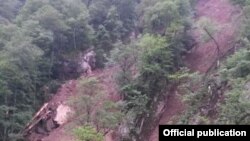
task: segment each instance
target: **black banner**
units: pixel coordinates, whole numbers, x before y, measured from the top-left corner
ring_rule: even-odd
[[[160,125],[159,128],[159,141],[164,141],[174,139],[185,139],[185,141],[190,140],[192,141],[197,140],[217,139],[238,139],[241,141],[245,140],[250,139],[250,126],[248,125]]]

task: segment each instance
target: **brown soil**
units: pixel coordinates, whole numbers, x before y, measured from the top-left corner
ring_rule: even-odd
[[[220,52],[221,52],[220,56],[227,52],[234,45],[235,39],[236,34],[239,22],[238,18],[240,14],[240,10],[232,5],[229,0],[198,0],[198,2],[196,6],[196,12],[198,16],[196,20],[197,21],[201,18],[205,17],[212,21],[214,23],[219,26],[218,30],[213,36],[218,43],[219,44]],[[214,41],[210,40],[206,42],[205,43],[201,41],[199,36],[200,34],[199,32],[204,29],[202,29],[197,28],[193,31],[194,35],[194,39],[195,38],[198,45],[197,47],[193,49],[191,53],[187,55],[186,59],[186,63],[188,67],[194,71],[199,71],[203,73],[206,73],[209,68],[213,65],[218,56],[217,49]]]
[[[231,47],[235,37],[237,29],[237,18],[239,14],[239,10],[234,7],[230,4],[229,0],[198,0],[196,7],[196,12],[198,16],[196,20],[198,20],[203,17],[208,18],[221,26],[220,30],[213,35],[219,44],[221,53],[227,52]],[[204,73],[210,68],[214,61],[217,57],[217,50],[215,45],[213,41],[211,40],[205,43],[198,40],[196,40],[198,47],[192,50],[190,54],[187,55],[186,59],[186,63],[188,67],[194,71],[199,71]],[[114,67],[101,70],[97,70],[93,72],[92,76],[97,77],[100,81],[104,90],[107,95],[107,98],[115,101],[119,100],[118,92],[114,80],[114,73],[118,69]],[[185,109],[185,106],[182,102],[180,96],[177,91],[176,91],[169,95],[166,104],[166,108],[158,124],[171,124],[170,122],[174,120],[176,117],[180,116]],[[56,103],[60,104],[65,103],[69,97],[76,93],[76,80],[71,80],[66,83],[59,89],[57,93],[52,99],[49,103]],[[46,137],[41,140],[46,141],[73,141],[74,139],[72,135],[68,132],[66,132],[65,125],[65,124],[54,130]],[[149,141],[158,141],[158,125],[150,136]],[[198,37],[196,38],[195,36],[199,36],[199,30],[194,30],[193,33],[196,39],[201,39]],[[107,136],[105,140],[108,141],[112,141],[111,136]]]
[[[185,106],[182,102],[180,96],[176,90],[174,93],[169,95],[166,102],[166,108],[159,122],[159,125],[170,124],[172,124],[168,122],[175,120],[175,118],[183,112]],[[152,133],[149,139],[149,141],[158,141],[158,132],[159,134],[158,126],[157,126]]]
[[[108,99],[113,101],[117,101],[120,99],[118,93],[116,86],[114,76],[116,70],[117,72],[117,67],[111,67],[113,68],[108,68],[101,70],[95,70],[91,75],[87,76],[81,76],[84,77],[96,77],[99,81],[104,91],[104,94],[106,94],[105,99]],[[77,90],[76,91],[76,86],[77,80],[71,80],[66,83],[62,85],[62,86],[58,91],[57,93],[52,99],[49,103],[62,103],[66,104],[70,97],[75,95]],[[72,121],[68,121],[68,122],[64,124],[58,128],[49,133],[49,135],[45,137],[40,137],[38,138],[42,138],[43,141],[75,141],[75,140],[71,133],[66,128],[69,123],[70,125]],[[111,134],[107,134],[105,141],[112,141],[112,137]]]
[[[64,127],[60,127],[50,133],[49,136],[46,137],[41,140],[43,141],[76,141],[76,140],[73,135],[72,136],[69,132],[68,133]]]
[[[75,80],[70,80],[68,81],[62,85],[61,86],[58,90],[57,92],[50,101],[49,103],[66,104],[65,102],[66,102],[65,100],[72,96],[76,93],[76,87],[77,81]]]
[[[221,27],[213,36],[218,43],[220,48],[221,56],[227,52],[232,47],[235,40],[236,35],[239,22],[238,18],[240,17],[240,10],[233,6],[230,2],[230,0],[198,0],[197,4],[195,8],[197,16],[195,20],[197,21],[201,18],[208,18],[215,23]],[[213,40],[210,40],[205,43],[200,40],[201,30],[196,28],[193,32],[194,37],[198,45],[198,46],[193,49],[186,57],[185,62],[190,69],[194,71],[198,71],[202,73],[206,73],[214,64],[214,63],[218,57],[217,49],[215,44]],[[162,117],[160,120],[159,124],[174,124],[170,122],[175,120],[174,119],[179,117],[183,112],[185,110],[185,106],[182,102],[179,96],[177,91],[172,93],[166,103],[167,105]],[[158,125],[150,136],[149,141],[158,141]]]
[[[42,117],[44,113],[50,111],[49,108],[56,110],[57,110],[58,106],[60,107],[60,105],[65,105],[67,107],[66,105],[67,99],[75,94],[76,88],[76,80],[71,80],[69,81],[68,81],[59,88],[57,92],[51,100],[46,104],[44,109],[41,113],[41,114],[37,115],[38,117]],[[38,141],[42,139],[47,136],[47,133],[40,133],[38,134],[35,130],[36,127],[35,127],[31,129],[32,130],[27,132],[29,132],[27,136],[28,140],[33,141]],[[60,122],[65,122],[66,118],[62,117],[57,117],[58,120],[60,120]],[[51,126],[56,126],[53,123],[50,124],[51,128],[53,127]],[[55,114],[56,113],[52,113],[51,117],[53,117]],[[61,141],[57,139],[59,138],[54,138],[58,141]],[[58,127],[56,130],[60,131]],[[54,131],[52,131],[50,134],[54,133]],[[31,121],[31,123],[34,122],[36,121]],[[58,111],[61,112],[65,112],[63,111]],[[61,113],[58,115],[62,114],[64,113]],[[46,139],[46,141],[50,141],[48,140]],[[54,127],[53,128],[52,130],[54,130]],[[52,118],[47,118],[50,119]],[[56,133],[59,134],[61,133]],[[55,141],[54,139],[53,141]],[[44,111],[46,112],[43,112]],[[66,137],[66,134],[65,135]]]

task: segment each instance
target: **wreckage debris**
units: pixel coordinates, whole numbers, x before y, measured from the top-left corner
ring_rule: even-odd
[[[55,129],[67,122],[69,113],[73,112],[72,111],[69,106],[66,105],[61,103],[55,104],[53,104],[45,103],[35,115],[32,119],[30,123],[27,124],[23,132],[24,137],[25,137],[29,140],[34,141],[38,141],[42,138],[49,135],[50,132]]]

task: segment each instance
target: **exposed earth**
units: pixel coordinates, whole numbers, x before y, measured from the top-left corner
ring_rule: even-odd
[[[210,40],[204,43],[200,37],[202,31],[204,30],[197,27],[193,27],[192,33],[197,43],[197,46],[191,50],[191,52],[186,56],[185,63],[192,71],[197,71],[201,73],[206,73],[214,66],[217,59],[221,57],[231,49],[235,44],[235,38],[237,34],[239,24],[239,18],[241,15],[240,9],[232,5],[229,0],[198,0],[197,4],[195,8],[196,14],[194,22],[198,22],[201,18],[206,18],[208,19],[220,27],[213,35],[213,36],[218,43],[220,48],[220,56],[218,57],[217,49],[214,41],[210,39]],[[180,95],[176,90],[175,92],[170,94],[166,103],[167,105],[162,117],[159,122],[159,124],[171,124],[171,121],[174,121],[174,119],[181,115],[185,109],[185,105],[181,102]],[[158,141],[158,125],[151,135],[149,141]]]
[[[186,56],[185,62],[188,67],[193,71],[197,71],[202,73],[206,73],[213,66],[215,61],[229,51],[234,45],[238,27],[239,25],[238,23],[241,12],[238,8],[232,5],[229,0],[198,0],[197,4],[195,8],[196,13],[194,19],[194,23],[205,17],[220,27],[216,31],[212,36],[219,43],[220,54],[218,54],[218,50],[213,40],[211,39],[206,42],[202,41],[201,37],[201,32],[205,32],[200,27],[194,27],[192,33],[197,43],[197,47],[193,48],[191,52]],[[31,140],[34,141],[41,139],[43,141],[74,141],[74,137],[68,132],[67,133],[66,125],[72,121],[68,119],[66,113],[70,113],[71,109],[65,103],[70,97],[75,95],[76,91],[77,80],[71,80],[62,85],[61,87],[52,99],[48,103],[57,107],[57,112],[62,114],[56,118],[61,121],[61,125],[57,128],[51,131],[48,135],[44,136],[33,134]],[[164,107],[166,107],[160,119],[159,124],[170,124],[177,118],[182,114],[185,109],[185,104],[181,100],[180,95],[176,89],[168,96]],[[91,75],[97,78],[100,82],[102,86],[105,91],[107,99],[115,101],[119,100],[119,98],[115,83],[113,78],[117,68],[113,67],[114,68],[106,68],[103,70],[98,70],[94,71]],[[149,141],[158,141],[158,127],[157,125],[150,136]],[[106,136],[106,141],[113,141],[111,133]]]

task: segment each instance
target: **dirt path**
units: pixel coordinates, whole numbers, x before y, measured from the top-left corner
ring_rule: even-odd
[[[197,16],[195,20],[198,21],[202,18],[207,18],[214,23],[220,27],[217,31],[213,36],[219,45],[221,54],[226,53],[233,45],[237,30],[237,19],[240,14],[240,10],[236,9],[229,1],[231,0],[198,0],[197,4],[195,8]],[[196,71],[203,73],[207,72],[208,70],[213,64],[216,60],[217,56],[217,49],[215,45],[214,41],[210,40],[204,43],[199,36],[201,35],[201,29],[196,29],[192,32],[198,44],[198,46],[192,50],[190,54],[187,55],[186,60],[186,64],[191,70]],[[167,107],[161,119],[160,120],[159,124],[172,124],[168,123],[180,115],[185,110],[185,106],[181,101],[180,97],[178,96],[178,92],[174,92],[169,98],[167,103]],[[158,141],[158,126],[157,126],[150,137],[149,141]]]

